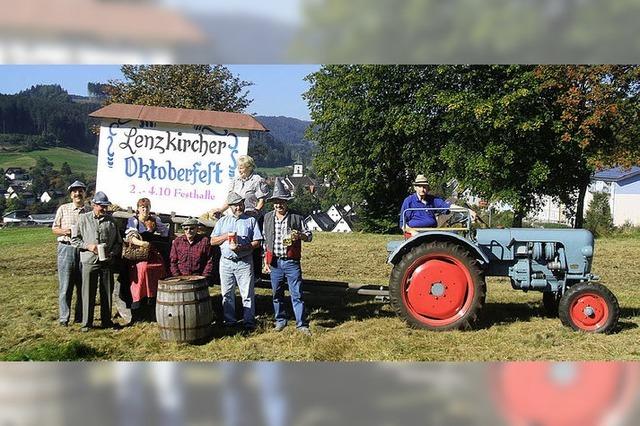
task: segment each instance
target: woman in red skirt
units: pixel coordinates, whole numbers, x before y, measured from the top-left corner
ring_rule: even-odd
[[[153,243],[155,236],[168,237],[169,229],[157,216],[150,213],[151,204],[149,198],[140,198],[137,203],[137,211],[135,216],[129,218],[126,231],[126,239],[132,244],[140,246],[149,246],[149,255],[148,260],[134,262],[130,261],[129,269],[130,289],[132,297],[132,323],[140,318],[140,308],[145,301],[148,305],[154,305],[159,280],[165,278],[167,274],[164,261],[160,253]]]

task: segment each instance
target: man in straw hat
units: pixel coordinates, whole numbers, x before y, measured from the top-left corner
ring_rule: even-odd
[[[252,253],[260,245],[263,238],[256,218],[244,214],[244,198],[235,192],[230,192],[226,200],[233,215],[223,216],[216,224],[212,233],[211,245],[220,245],[221,251],[221,256],[219,268],[224,322],[224,326],[233,326],[237,324],[235,308],[235,286],[237,285],[242,299],[244,328],[248,331],[255,330],[255,279]]]
[[[120,256],[122,247],[122,240],[115,222],[106,209],[112,204],[104,192],[98,191],[91,200],[92,211],[81,215],[78,222],[77,232],[71,239],[72,246],[80,248],[80,258],[82,265],[82,297],[83,305],[82,332],[89,331],[93,326],[96,293],[99,285],[100,291],[100,312],[101,324],[103,328],[110,328],[115,326],[111,319],[113,280],[112,266],[114,258]]]
[[[209,237],[197,232],[200,222],[195,218],[188,218],[181,225],[184,234],[178,237],[173,241],[170,253],[170,270],[172,276],[200,275],[206,277],[210,282],[213,269],[213,262]]]
[[[83,182],[75,181],[67,188],[72,202],[61,205],[57,210],[51,231],[57,236],[57,262],[59,286],[58,292],[59,310],[59,324],[66,327],[69,323],[72,298],[74,287],[76,290],[76,300],[74,318],[74,322],[80,323],[82,319],[82,282],[80,256],[79,249],[71,245],[71,238],[76,228],[80,215],[89,211],[85,204],[85,196],[86,186]]]
[[[302,298],[302,274],[300,265],[302,241],[308,242],[312,240],[312,234],[307,228],[301,215],[289,211],[287,203],[294,198],[280,180],[276,179],[273,195],[268,199],[273,202],[274,210],[267,213],[264,220],[264,229],[266,253],[265,261],[267,269],[270,271],[275,319],[275,331],[282,331],[287,323],[287,315],[285,309],[284,286],[283,282],[286,278],[296,321],[297,330],[306,335],[311,335]]]
[[[399,224],[400,228],[407,232],[412,233],[412,228],[427,228],[436,227],[438,223],[435,215],[440,212],[445,213],[452,205],[442,198],[429,194],[429,182],[425,175],[419,174],[413,182],[415,193],[408,196],[403,203],[400,212],[400,220]],[[408,209],[426,209],[424,208],[437,209],[444,209],[440,211],[436,210],[413,210],[405,211]]]

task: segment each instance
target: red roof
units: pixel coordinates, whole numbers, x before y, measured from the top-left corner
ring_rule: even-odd
[[[92,0],[0,0],[0,33],[22,34],[30,37],[67,36],[102,40],[112,42],[123,41],[145,43],[166,44],[199,43],[205,40],[203,33],[184,17],[175,11],[149,4],[133,4],[122,2],[112,2]]]
[[[113,103],[106,106],[90,114],[91,117],[100,118],[114,118],[129,119],[167,123],[194,125],[206,125],[219,128],[261,131],[269,131],[252,116],[248,114],[203,110],[172,108],[149,106]]]

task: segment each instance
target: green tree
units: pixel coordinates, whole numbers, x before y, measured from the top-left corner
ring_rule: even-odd
[[[244,89],[253,84],[242,80],[232,74],[225,66],[216,65],[123,65],[121,70],[126,80],[110,81],[110,96],[106,103],[122,103],[181,108],[211,110],[231,112],[243,112],[252,101]]]
[[[386,230],[395,228],[398,206],[410,190],[410,180],[418,173],[428,174],[435,188],[454,178],[465,188],[487,200],[510,203],[514,209],[513,226],[521,226],[524,215],[540,206],[540,197],[548,195],[567,205],[573,205],[593,172],[588,155],[603,157],[610,162],[637,157],[638,132],[637,103],[638,78],[633,76],[638,67],[586,67],[584,74],[589,76],[591,90],[582,97],[585,107],[577,109],[575,91],[553,81],[549,69],[535,66],[355,66],[327,66],[308,77],[312,88],[305,94],[315,125],[308,138],[319,142],[315,165],[319,174],[329,178],[338,197],[347,195],[362,208],[360,216],[363,227],[368,230]],[[550,71],[571,76],[570,67],[556,67]],[[593,134],[588,150],[584,149],[585,138],[581,134]],[[606,100],[595,100],[593,96],[603,96]],[[583,124],[572,128],[576,120]]]
[[[387,232],[397,228],[398,209],[409,188],[412,177],[409,173],[416,170],[415,165],[438,167],[438,162],[434,161],[433,153],[438,152],[441,141],[430,122],[428,114],[419,115],[419,122],[411,122],[404,118],[414,109],[420,109],[424,106],[416,104],[416,90],[427,82],[436,80],[435,67],[386,66],[358,65],[347,66],[329,65],[307,77],[312,86],[304,96],[308,101],[314,126],[308,130],[307,139],[317,141],[317,150],[314,165],[317,174],[326,177],[332,185],[331,196],[335,199],[347,199],[355,205],[363,205],[359,218],[365,230]]]
[[[311,214],[316,210],[320,210],[320,203],[318,199],[312,193],[301,187],[298,187],[294,194],[295,198],[290,204],[290,208],[297,213],[305,217]]]
[[[5,175],[5,170],[2,168],[0,168],[0,188],[2,188],[7,189],[8,185],[8,180]]]
[[[50,189],[51,183],[51,179],[54,177],[53,164],[44,157],[38,157],[36,164],[31,170],[30,173],[32,180],[32,190],[36,196],[40,195],[41,193]]]
[[[636,65],[567,65],[563,66],[538,66],[535,72],[542,91],[542,95],[553,99],[555,111],[552,122],[563,151],[571,154],[566,160],[571,161],[573,179],[571,183],[575,189],[573,196],[562,200],[567,205],[575,204],[576,217],[575,226],[581,228],[583,219],[584,199],[593,172],[600,168],[620,165],[630,166],[640,161],[640,67]]]
[[[61,165],[61,169],[60,172],[61,176],[66,177],[70,176],[72,173],[72,171],[70,166],[66,161]]]
[[[574,156],[569,147],[560,144],[554,124],[554,99],[542,92],[533,66],[448,66],[439,68],[440,83],[434,92],[434,96],[439,125],[446,134],[439,158],[446,167],[446,175],[457,180],[476,195],[491,201],[501,201],[510,204],[514,209],[513,226],[521,226],[526,214],[538,208],[542,195],[565,199],[578,188],[572,178],[575,167]]]
[[[303,14],[303,25],[293,50],[298,57],[326,63],[542,63],[623,63],[639,54],[637,17],[640,5],[633,0],[620,0],[613,2],[594,0],[549,0],[527,1],[499,0],[484,1],[468,0],[349,0],[304,1]]]
[[[614,229],[613,220],[610,207],[608,194],[600,192],[596,192],[588,207],[585,220],[585,228],[590,230],[595,236],[606,236]]]
[[[11,211],[16,210],[24,209],[26,205],[22,199],[18,198],[11,198],[7,200],[5,210],[7,212]]]

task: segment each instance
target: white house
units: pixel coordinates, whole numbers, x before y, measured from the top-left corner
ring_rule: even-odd
[[[550,223],[556,223],[570,225],[570,218],[567,217],[565,213],[565,206],[556,202],[549,196],[544,196],[541,201],[541,208],[534,214],[527,218],[535,222]]]
[[[353,226],[350,220],[347,216],[345,216],[340,219],[336,224],[332,231],[333,232],[345,232],[343,233],[352,232],[353,230]]]
[[[30,178],[28,172],[24,169],[17,167],[10,167],[5,170],[5,177],[10,180],[12,181],[17,180],[24,181],[28,181]]]
[[[342,219],[343,215],[343,214],[340,207],[336,205],[332,205],[327,211],[327,215],[336,223]]]
[[[43,203],[47,203],[53,199],[63,197],[65,194],[63,192],[54,190],[50,190],[42,193],[40,197],[40,201]]]
[[[305,218],[305,223],[308,229],[312,231],[316,231],[327,232],[332,231],[335,227],[335,223],[325,212],[317,211]]]
[[[593,177],[585,198],[585,213],[588,208],[589,203],[593,198],[593,194],[597,192],[603,192],[609,194],[609,201],[614,224],[616,226],[621,226],[628,222],[635,226],[640,226],[640,167],[635,166],[628,169],[618,167],[597,172]]]

